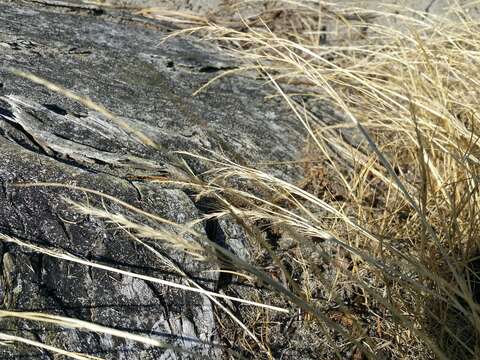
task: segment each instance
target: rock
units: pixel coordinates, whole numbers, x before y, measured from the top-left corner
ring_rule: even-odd
[[[207,13],[212,10],[214,10],[225,2],[222,0],[106,0],[105,3],[117,6],[129,6],[145,8],[146,7],[158,7],[175,10],[185,11],[189,11],[201,14]]]
[[[219,151],[241,163],[252,164],[262,161],[288,161],[296,159],[304,135],[299,124],[289,122],[286,109],[273,100],[266,101],[262,82],[236,76],[225,78],[193,98],[192,93],[223,70],[235,68],[239,63],[214,47],[188,38],[163,40],[170,30],[168,24],[152,21],[147,23],[120,11],[58,5],[56,1],[15,3],[0,0],[0,233],[32,243],[66,251],[76,256],[134,272],[182,283],[186,282],[115,225],[80,213],[64,201],[65,197],[143,221],[144,217],[130,214],[117,203],[70,189],[47,187],[15,187],[16,182],[51,182],[81,186],[109,194],[139,208],[180,223],[200,218],[204,210],[183,190],[146,182],[147,177],[163,175],[178,158],[172,151],[179,150],[208,154],[212,151]],[[157,359],[220,358],[225,352],[210,300],[204,296],[84,266],[37,253],[11,243],[3,243],[1,254],[0,298],[2,310],[43,312],[75,318],[156,338],[187,351],[153,348],[111,336],[28,321],[2,318],[2,333],[22,336],[51,345],[108,359]],[[141,145],[135,136],[101,114],[7,71],[10,67],[31,72],[106,106],[125,123],[143,133],[158,144],[157,148]],[[153,246],[206,289],[216,290],[219,278],[214,272],[203,272],[216,268],[214,264],[201,262],[170,246],[157,242]],[[243,258],[249,257],[245,235],[232,220],[212,224],[198,224],[199,239],[221,240],[214,229],[220,229],[226,246]],[[8,360],[21,358],[54,359],[52,352],[16,344],[0,348],[0,358]],[[289,165],[280,170],[272,166],[267,170],[291,180],[299,170]],[[199,173],[205,169],[199,162],[188,160],[193,171]]]

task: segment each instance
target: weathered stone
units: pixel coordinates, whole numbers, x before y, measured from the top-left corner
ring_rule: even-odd
[[[105,4],[117,6],[128,6],[144,8],[153,7],[157,7],[175,10],[185,11],[189,11],[197,13],[203,14],[216,9],[226,2],[222,0],[104,0]]]
[[[179,150],[198,152],[221,151],[238,162],[250,164],[262,161],[289,161],[295,159],[303,135],[299,126],[289,122],[284,108],[277,102],[265,100],[261,82],[239,77],[227,77],[193,98],[192,93],[221,71],[237,67],[237,62],[214,47],[189,39],[174,38],[163,42],[169,26],[158,22],[144,23],[121,11],[103,11],[0,0],[0,232],[33,243],[65,250],[77,256],[135,272],[178,282],[184,281],[165,267],[151,252],[135,242],[117,226],[76,212],[63,198],[94,204],[111,212],[126,213],[119,204],[71,189],[44,187],[14,187],[17,182],[53,182],[90,188],[116,197],[137,207],[179,223],[199,218],[203,210],[184,191],[144,182],[145,178],[160,175],[179,157],[170,151]],[[1,332],[20,335],[52,345],[109,359],[150,359],[220,357],[225,350],[218,344],[220,338],[211,303],[206,297],[87,267],[39,254],[6,242],[1,248],[0,297],[3,309],[44,312],[71,317],[155,337],[196,354],[192,355],[170,349],[154,349],[109,336],[25,321],[3,319]],[[103,104],[132,127],[147,135],[159,145],[157,149],[140,144],[133,135],[99,114],[8,71],[11,67],[33,73]],[[155,243],[154,247],[205,288],[215,291],[219,278],[214,272],[202,272],[213,267],[166,245]],[[212,226],[222,230],[222,240],[209,224],[197,226],[202,238],[221,242],[244,259],[249,255],[244,233],[233,222],[225,220]],[[0,348],[0,359],[26,358],[54,359],[50,352],[18,345]],[[297,169],[290,165],[282,170],[286,177],[294,177]],[[203,171],[200,163],[188,160],[193,172]],[[139,214],[134,219],[146,221]],[[281,173],[271,166],[270,172]]]

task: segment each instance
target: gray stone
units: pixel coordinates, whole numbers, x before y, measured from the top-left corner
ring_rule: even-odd
[[[108,4],[116,6],[127,6],[145,8],[152,7],[156,7],[184,11],[190,11],[196,13],[203,14],[216,9],[225,2],[222,0],[105,0],[105,4]]]
[[[252,164],[262,161],[290,161],[296,159],[303,135],[300,125],[289,122],[286,109],[274,100],[265,100],[266,90],[261,82],[236,76],[225,78],[193,98],[192,93],[223,70],[237,67],[238,63],[215,47],[187,38],[162,41],[171,29],[166,23],[146,22],[122,11],[16,2],[0,1],[0,233],[69,252],[77,256],[135,272],[178,282],[184,281],[167,269],[153,254],[134,242],[114,224],[80,214],[64,201],[65,197],[127,215],[127,211],[116,203],[70,189],[43,187],[20,188],[13,185],[20,182],[55,182],[91,188],[116,197],[137,207],[180,223],[199,218],[204,210],[183,190],[148,183],[146,179],[176,170],[183,176],[175,150],[190,151],[208,155],[210,151],[219,151],[241,163]],[[39,254],[10,243],[4,243],[1,249],[0,299],[2,310],[37,311],[71,317],[155,337],[196,355],[173,349],[155,349],[109,336],[25,321],[2,319],[2,332],[19,335],[77,352],[84,352],[108,359],[184,359],[202,356],[218,358],[224,354],[212,304],[206,297],[87,267]],[[7,68],[29,71],[106,106],[125,123],[148,135],[159,147],[154,148],[140,144],[134,134],[121,128],[104,116],[60,95],[12,74]],[[215,272],[203,272],[217,267],[197,260],[157,241],[153,246],[206,289],[215,290],[219,279]],[[223,241],[209,224],[198,224],[199,239],[218,241],[243,258],[249,257],[248,244],[240,227],[228,219],[212,226],[222,231]],[[22,358],[53,359],[53,353],[16,344],[9,347],[0,347],[0,359]],[[292,179],[299,170],[289,164],[281,169],[272,166],[266,170]],[[193,171],[199,173],[206,168],[199,162],[186,159]],[[140,215],[134,215],[136,221],[146,221]]]

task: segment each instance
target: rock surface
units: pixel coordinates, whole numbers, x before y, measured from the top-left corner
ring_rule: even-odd
[[[47,187],[14,187],[19,182],[53,182],[86,187],[114,196],[137,207],[180,223],[199,218],[204,210],[181,190],[151,184],[143,181],[146,177],[161,175],[175,157],[170,151],[179,150],[199,152],[220,151],[240,162],[252,164],[261,161],[286,161],[295,160],[303,133],[297,125],[290,123],[283,108],[278,103],[264,100],[263,83],[239,77],[227,77],[193,98],[192,93],[221,71],[237,67],[237,62],[214,48],[190,39],[163,39],[170,30],[167,24],[142,20],[121,11],[52,5],[30,2],[0,0],[0,233],[34,243],[61,249],[82,258],[181,283],[181,279],[162,265],[149,251],[135,243],[118,226],[78,213],[65,202],[64,197],[105,207],[109,212],[126,213],[118,204],[79,191]],[[2,333],[19,335],[76,352],[82,352],[108,359],[151,359],[222,358],[225,353],[211,303],[206,297],[128,277],[90,268],[36,253],[11,243],[2,243],[1,250],[0,302],[2,310],[37,311],[76,318],[157,338],[194,354],[178,350],[152,348],[109,336],[20,320],[2,319]],[[148,135],[160,148],[141,145],[134,136],[100,114],[28,80],[13,75],[7,67],[28,71],[102,104],[131,126]],[[201,272],[211,267],[159,243],[154,246],[206,289],[215,290],[219,277]],[[231,222],[197,225],[202,238],[218,241],[218,229],[222,229],[221,240],[242,257],[248,256],[242,231]],[[52,352],[14,343],[0,348],[0,359],[55,359]],[[189,162],[195,173],[204,170],[197,162]],[[286,171],[294,177],[295,168]]]
[[[223,0],[106,0],[104,3],[117,6],[147,7],[160,7],[174,10],[189,11],[196,13],[203,14],[216,9],[221,5],[226,2]]]

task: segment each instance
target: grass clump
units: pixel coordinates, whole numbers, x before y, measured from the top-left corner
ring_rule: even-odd
[[[355,343],[361,356],[403,358],[478,358],[478,336],[479,330],[477,273],[478,265],[478,147],[479,21],[471,15],[474,3],[461,8],[452,3],[439,16],[391,6],[372,9],[314,1],[271,1],[246,10],[238,6],[234,10],[255,15],[216,20],[215,16],[188,23],[180,33],[194,33],[227,49],[246,63],[238,72],[267,79],[306,129],[308,137],[304,160],[304,178],[294,185],[256,169],[241,166],[226,159],[207,159],[214,167],[206,187],[210,197],[213,192],[226,206],[225,214],[235,214],[247,227],[267,225],[268,231],[281,239],[290,237],[292,246],[287,252],[269,249],[269,259],[277,264],[280,272],[287,272],[281,262],[289,263],[290,274],[284,274],[286,284],[297,296],[317,309],[327,309],[332,301],[341,309],[332,317],[343,329],[357,328],[347,342]],[[304,307],[303,321],[326,321]],[[239,181],[260,189],[258,193],[246,192],[235,186]],[[335,111],[328,117],[321,112],[332,103]],[[329,244],[316,252],[315,242]],[[335,273],[324,280],[326,267]],[[337,343],[331,346],[343,354]]]

